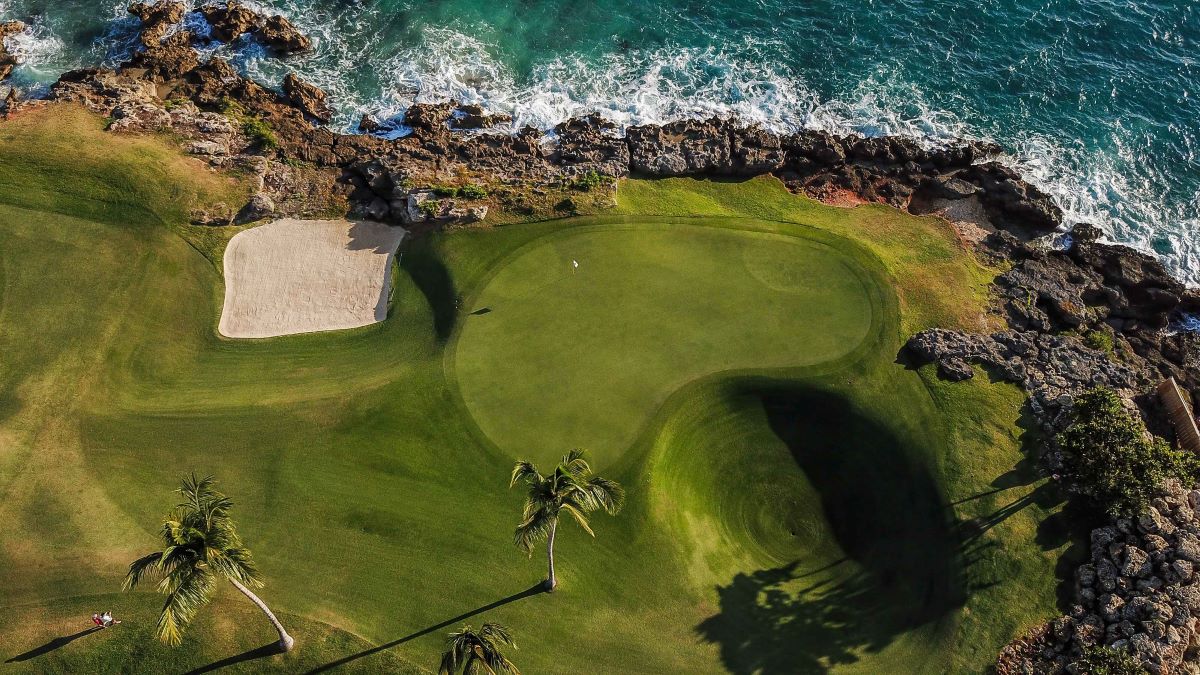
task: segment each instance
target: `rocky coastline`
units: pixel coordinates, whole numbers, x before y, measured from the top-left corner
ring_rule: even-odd
[[[548,134],[532,128],[497,132],[511,121],[453,101],[411,106],[402,119],[383,123],[365,114],[358,133],[338,133],[327,127],[337,103],[293,73],[272,89],[247,79],[220,57],[203,61],[195,46],[208,41],[256,40],[282,58],[309,50],[313,43],[282,16],[266,16],[235,2],[208,4],[196,10],[211,29],[203,36],[184,29],[185,5],[169,1],[133,4],[128,10],[142,21],[141,50],[117,69],[84,69],[65,73],[42,100],[5,100],[5,116],[55,101],[75,102],[109,118],[112,133],[170,132],[183,140],[187,151],[216,167],[240,169],[254,177],[255,194],[246,204],[218,205],[192,216],[198,226],[250,222],[268,217],[323,215],[332,209],[421,231],[482,220],[497,212],[528,219],[573,214],[582,204],[611,201],[616,178],[694,176],[744,178],[773,173],[792,191],[835,203],[883,203],[915,213],[944,215],[977,254],[1004,269],[993,285],[993,312],[1002,329],[986,335],[938,327],[910,337],[901,357],[914,364],[936,363],[939,375],[952,381],[974,377],[976,365],[1027,390],[1032,415],[1048,438],[1061,428],[1073,396],[1093,386],[1108,385],[1137,406],[1151,431],[1170,440],[1174,432],[1151,392],[1158,381],[1171,376],[1195,399],[1200,395],[1200,334],[1170,329],[1181,313],[1200,312],[1200,292],[1184,287],[1153,257],[1124,246],[1101,243],[1096,227],[1077,225],[1063,247],[1045,243],[1063,228],[1063,214],[1049,196],[998,161],[1003,148],[978,141],[931,149],[904,137],[841,137],[814,130],[782,135],[727,119],[691,120],[618,129],[597,115],[565,121]],[[1195,672],[1194,657],[1200,646],[1200,492],[1172,484],[1143,518],[1098,529],[1092,535],[1092,561],[1078,571],[1077,603],[1069,614],[1010,646],[1001,659],[1001,672],[1061,672],[1071,655],[1091,644],[1130,646],[1154,673]],[[0,81],[9,74],[13,61],[0,44]],[[1055,451],[1049,446],[1041,459],[1048,474],[1055,471]],[[18,22],[0,23],[0,35],[22,29]],[[410,133],[394,139],[380,133],[401,126]]]

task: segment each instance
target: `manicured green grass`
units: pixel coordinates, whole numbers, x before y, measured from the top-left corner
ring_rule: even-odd
[[[853,354],[869,336],[880,303],[879,290],[838,247],[815,239],[668,221],[650,225],[620,227],[612,224],[581,225],[537,240],[508,260],[464,306],[463,328],[454,353],[455,371],[467,407],[487,438],[509,453],[548,464],[569,447],[588,447],[601,464],[610,463],[626,450],[669,394],[695,379],[712,373],[751,368],[774,369],[826,363]],[[537,410],[538,424],[532,424],[520,410]]]
[[[127,623],[9,666],[5,671],[178,671],[237,655],[270,639],[270,626],[228,588],[174,651],[148,641],[157,597],[149,592],[116,594],[126,563],[148,549],[182,471],[212,472],[235,501],[241,532],[268,581],[261,595],[296,631],[297,653],[236,664],[233,669],[304,671],[330,661],[371,673],[434,667],[444,633],[462,622],[498,621],[514,628],[520,648],[510,656],[528,673],[798,672],[979,672],[1005,640],[1053,612],[1053,561],[1062,544],[1043,525],[1051,513],[1020,454],[1019,391],[985,379],[952,386],[893,362],[905,332],[937,321],[961,325],[978,321],[980,282],[988,278],[938,222],[874,208],[835,210],[788,195],[772,180],[741,183],[624,182],[621,208],[673,217],[550,222],[434,235],[405,247],[388,322],[355,331],[246,342],[219,339],[213,330],[221,296],[217,269],[174,233],[179,216],[139,225],[90,209],[28,210],[18,188],[0,194],[0,550],[0,659],[8,659],[82,629],[90,612],[110,608]],[[593,517],[596,540],[565,523],[558,542],[561,589],[553,595],[525,593],[543,574],[543,560],[523,558],[510,543],[522,496],[505,488],[514,457],[529,454],[541,462],[568,447],[590,444],[599,471],[626,484],[631,498],[622,515]],[[121,196],[131,204],[183,187],[156,185]],[[98,183],[126,158],[82,165]],[[680,219],[681,213],[719,207],[736,218]],[[388,648],[354,658],[371,642]]]

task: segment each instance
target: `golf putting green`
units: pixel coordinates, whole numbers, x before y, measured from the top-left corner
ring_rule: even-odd
[[[880,308],[878,284],[839,249],[818,239],[727,227],[712,227],[681,221],[577,227],[539,239],[506,259],[463,308],[461,332],[454,353],[454,369],[467,407],[485,435],[509,454],[546,463],[572,447],[588,448],[603,465],[620,456],[670,393],[702,375],[733,370],[794,368],[834,361],[854,353],[869,335]]]
[[[239,187],[186,162],[167,140],[105,135],[100,118],[52,109],[4,122],[0,138],[0,398],[0,659],[6,672],[181,672],[225,666],[230,671],[422,672],[436,666],[447,630],[492,620],[511,626],[521,648],[510,656],[527,673],[870,673],[981,672],[1007,640],[1055,613],[1053,569],[1064,547],[1020,445],[1019,390],[981,378],[953,385],[894,363],[905,333],[929,325],[951,325],[980,311],[975,281],[988,277],[943,223],[880,207],[836,210],[789,194],[778,181],[627,181],[621,187],[623,217],[584,218],[432,233],[403,246],[386,321],[354,330],[247,341],[221,339],[215,330],[223,295],[219,231],[183,225],[190,207]],[[222,587],[177,649],[149,639],[161,598],[151,589],[119,592],[127,564],[152,546],[182,472],[214,473],[267,582],[260,594],[298,638],[295,654],[256,659],[254,649],[274,638],[269,624],[234,589]],[[559,591],[531,594],[546,564],[511,545],[523,495],[507,486],[514,456],[548,462],[577,444],[590,448],[598,471],[628,488],[627,506],[617,517],[593,516],[594,539],[568,522],[556,544]],[[92,612],[108,609],[124,620],[119,629],[79,635]]]

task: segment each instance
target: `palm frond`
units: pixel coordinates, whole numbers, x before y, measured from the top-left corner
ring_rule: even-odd
[[[512,472],[510,480],[510,488],[514,486],[521,481],[541,482],[542,478],[535,465],[531,462],[522,460],[517,462]]]
[[[210,598],[215,585],[215,579],[208,571],[198,566],[193,566],[175,578],[167,577],[162,581],[170,583],[170,587],[156,626],[156,632],[159,638],[174,647],[182,641],[182,631],[190,622],[196,613]]]
[[[508,629],[499,624],[485,623],[477,633],[470,624],[465,624],[461,630],[447,634],[447,649],[443,653],[438,671],[439,675],[453,675],[459,671],[464,675],[498,675],[497,670],[513,675],[520,675],[520,671],[502,652],[503,645],[517,648]]]
[[[588,475],[591,471],[590,465],[584,458],[585,451],[581,449],[575,448],[563,457],[559,467],[565,474],[578,478]]]
[[[126,577],[123,583],[123,590],[129,590],[136,587],[142,580],[144,576],[160,573],[163,556],[163,552],[155,552],[141,557],[131,563],[128,570]]]
[[[538,509],[523,521],[514,531],[514,543],[524,552],[531,554],[533,546],[541,541],[545,540],[549,533],[551,523],[556,519],[556,515],[551,515],[544,509]]]
[[[481,628],[480,633],[480,637],[489,642],[507,645],[516,648],[516,645],[508,628],[501,624],[495,623],[485,623]]]
[[[206,563],[220,576],[248,585],[262,587],[263,583],[248,550],[244,548],[237,548],[221,549],[210,547],[206,549]]]
[[[582,511],[571,504],[563,504],[561,510],[566,512],[573,516],[575,520],[587,533],[593,537],[596,537],[590,526],[586,517]]]
[[[489,662],[495,658],[486,648],[484,644],[477,638],[477,642],[473,646],[473,652],[476,662],[480,664],[486,670],[489,675],[497,675]]]
[[[513,662],[512,662],[505,656],[498,654],[497,657],[497,662],[493,665],[512,675],[521,675],[520,671]]]
[[[623,505],[625,497],[624,488],[615,481],[597,476],[589,479],[583,488],[595,503],[611,515],[618,513]]]
[[[211,494],[215,480],[211,475],[198,479],[193,471],[181,479],[181,487],[177,490],[184,499],[178,506],[182,509],[196,513],[202,513],[207,496]]]
[[[451,648],[446,650],[442,656],[438,671],[438,675],[453,675],[457,672],[459,665],[459,659],[457,651]]]

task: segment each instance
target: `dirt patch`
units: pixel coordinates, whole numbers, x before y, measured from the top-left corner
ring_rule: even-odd
[[[359,327],[386,319],[392,257],[405,232],[402,228],[364,221],[283,219],[236,234],[229,242],[224,255],[226,291],[218,330],[224,337],[258,338]]]

